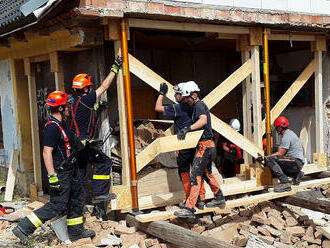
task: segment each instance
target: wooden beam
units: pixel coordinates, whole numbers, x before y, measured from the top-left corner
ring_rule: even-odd
[[[148,234],[159,238],[169,243],[187,248],[198,248],[202,247],[217,248],[230,248],[237,247],[230,244],[220,240],[210,237],[205,237],[195,232],[173,224],[163,221],[157,221],[150,223],[140,223],[135,217],[131,215],[127,215],[126,220],[129,226],[133,226],[144,232]]]
[[[305,84],[310,77],[311,77],[314,72],[315,64],[315,60],[312,60],[307,66],[304,70],[292,84],[290,87],[271,110],[271,123],[274,123],[275,119],[279,116],[292,100],[299,91]],[[265,132],[265,120],[263,120],[262,125],[262,136]]]
[[[36,187],[37,185],[38,192],[42,191],[42,182],[41,161],[40,146],[39,139],[39,135],[38,114],[38,110],[36,100],[37,99],[36,92],[36,80],[34,70],[32,70],[30,75],[28,77],[29,99],[30,109],[31,133],[32,139],[32,155],[33,159],[34,175],[34,180]]]
[[[326,153],[313,153],[312,157],[313,161],[313,163],[317,163],[318,167],[321,168],[327,168],[328,166],[328,154]]]
[[[115,20],[111,19],[110,21],[109,19],[108,30],[109,34],[109,38],[110,40],[114,40],[116,41],[120,40],[121,36],[120,21],[121,20]]]
[[[216,131],[235,144],[255,158],[265,155],[261,145],[261,148],[247,138],[242,135],[229,126],[229,125],[221,120],[215,116],[211,114],[211,120],[212,128]]]
[[[235,131],[227,124],[212,114],[211,113],[212,124],[212,128],[228,139],[232,142],[239,146],[250,154],[254,157],[257,157],[264,154],[263,150],[255,145],[249,140],[242,135]],[[173,86],[163,78],[154,72],[134,57],[129,54],[130,70],[131,72],[152,87],[158,91],[160,83],[165,82],[169,87],[166,97],[175,102]]]
[[[220,101],[239,84],[246,78],[249,76],[252,70],[252,63],[250,59],[247,60],[247,61],[227,78],[221,83],[204,98],[203,100],[208,107],[210,109]]]
[[[232,34],[249,34],[249,28],[245,27],[235,26],[204,24],[190,23],[185,22],[163,21],[156,20],[140,19],[135,19],[131,18],[133,19],[128,19],[129,25],[130,27],[145,28],[151,29],[170,30],[184,31],[201,32],[225,33]]]
[[[126,110],[125,95],[123,77],[122,70],[119,70],[118,74],[117,75],[117,86],[118,108],[119,115],[120,135],[121,152],[122,166],[122,184],[125,185],[130,185],[130,181],[129,158],[128,144],[127,121],[127,115]],[[120,56],[121,54],[121,44],[120,40],[116,40],[115,42],[114,40],[114,46],[115,56]]]
[[[327,214],[330,214],[330,201],[325,200],[321,200],[314,198],[308,198],[304,196],[305,195],[300,192],[296,192],[298,194],[282,198],[278,200],[284,203],[309,209]]]
[[[251,79],[249,76],[243,81],[242,86],[242,96],[243,128],[243,136],[251,140],[252,136],[252,122],[251,118],[252,114],[251,97]],[[249,50],[241,50],[241,59],[242,63],[245,63],[250,57]],[[244,156],[244,163],[247,164],[251,164],[252,162],[252,158],[248,154],[248,153],[244,151],[243,158]],[[250,172],[246,169],[246,173]],[[242,46],[241,49],[243,49]]]
[[[54,72],[56,90],[65,90],[64,81],[64,76],[62,60],[60,59],[59,52],[56,51],[49,54],[51,72]]]
[[[31,74],[31,65],[30,58],[24,58],[24,72],[26,76],[30,76]]]
[[[218,212],[225,211],[232,208],[254,204],[261,202],[284,197],[296,194],[298,189],[303,189],[310,188],[321,185],[330,183],[330,178],[326,178],[322,179],[319,179],[303,182],[298,186],[292,186],[292,190],[288,192],[279,193],[271,192],[250,196],[249,197],[226,201],[226,206],[223,208],[206,208],[203,210],[196,210],[195,214],[200,214],[212,212],[216,210]],[[162,220],[166,220],[172,218],[176,218],[173,211],[163,211],[154,213],[144,214],[136,216],[137,220],[143,223],[154,221]]]
[[[42,62],[49,61],[50,59],[49,54],[43,54],[41,55],[31,56],[30,58],[30,62],[33,63]]]
[[[323,98],[322,92],[323,88],[322,83],[323,85],[322,78],[322,50],[319,50],[314,52],[315,68],[315,83],[314,87],[315,97],[315,117],[316,139],[316,152],[319,153],[324,153],[324,143],[323,124],[323,117],[324,113]]]
[[[327,51],[327,45],[326,40],[324,36],[316,36],[314,41],[311,42],[311,49],[313,52],[320,51]]]
[[[4,199],[4,201],[12,201],[13,197],[14,187],[15,185],[16,173],[18,165],[18,161],[19,151],[15,149],[14,148],[11,152],[11,156],[9,165],[7,178],[6,185],[6,189]]]
[[[260,148],[262,148],[262,126],[261,107],[262,109],[261,100],[261,96],[260,75],[260,71],[259,50],[259,46],[254,46],[251,48],[252,70],[252,92],[253,96],[252,97],[253,115],[254,143]]]
[[[290,41],[315,41],[315,35],[292,34],[288,33],[289,34],[282,34],[272,33],[268,35],[268,40],[273,40]]]
[[[158,155],[161,153],[196,147],[199,140],[203,132],[203,131],[188,132],[185,140],[178,140],[176,135],[167,136],[158,138],[155,140],[148,146],[136,156],[137,173],[138,172]]]

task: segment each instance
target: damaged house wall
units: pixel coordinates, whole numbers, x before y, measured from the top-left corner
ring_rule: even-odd
[[[10,60],[4,60],[0,62],[0,90],[1,107],[2,127],[1,125],[3,136],[3,149],[0,149],[0,166],[8,167],[9,161],[10,156],[13,149],[20,149],[19,141],[17,136],[16,125],[15,101],[13,89],[12,75],[11,70]]]

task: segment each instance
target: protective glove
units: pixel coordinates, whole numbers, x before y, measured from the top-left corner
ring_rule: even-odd
[[[116,74],[117,74],[122,65],[122,58],[119,56],[117,56],[111,68],[111,71],[115,73]]]
[[[166,83],[162,83],[161,82],[160,87],[159,93],[162,95],[166,95],[166,94],[168,91],[168,87]]]
[[[190,127],[189,125],[189,127],[185,127],[179,130],[178,134],[177,135],[178,140],[184,140],[186,136],[186,133],[190,131],[191,130]]]
[[[99,108],[106,107],[107,106],[107,102],[105,101],[99,101],[95,103],[94,105],[94,109],[96,112]]]
[[[58,173],[56,173],[48,175],[48,179],[50,188],[56,191],[60,191],[61,189],[59,188],[61,188],[57,174]]]
[[[237,157],[237,150],[235,149],[230,149],[229,152],[233,157]]]
[[[256,161],[262,164],[264,164],[264,157],[260,156],[256,158]]]
[[[72,94],[68,95],[67,102],[70,104],[74,104],[74,99],[72,95],[70,95]]]

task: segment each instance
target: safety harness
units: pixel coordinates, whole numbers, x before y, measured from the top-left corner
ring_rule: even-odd
[[[67,135],[63,128],[60,124],[53,120],[48,121],[45,125],[45,127],[48,125],[53,123],[57,125],[60,130],[63,137],[63,139],[65,143],[65,149],[67,158],[69,158],[71,155],[71,147],[68,136]]]
[[[72,118],[72,119],[70,127],[71,130],[74,125],[76,132],[76,136],[78,137],[80,136],[80,132],[77,121],[76,120],[76,114],[80,103],[85,107],[90,110],[91,116],[88,127],[89,133],[89,137],[93,137],[95,122],[95,112],[94,108],[91,108],[82,102],[81,101],[81,96],[79,96],[79,97],[74,107],[73,104],[70,105]]]

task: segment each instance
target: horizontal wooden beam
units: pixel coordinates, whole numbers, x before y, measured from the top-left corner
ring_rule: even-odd
[[[177,135],[174,135],[162,137],[156,139],[136,156],[136,160],[137,172],[138,172],[146,165],[161,153],[179,150],[184,149],[192,148],[196,147],[199,140],[203,132],[203,131],[188,132],[185,140],[178,140]]]
[[[310,77],[311,77],[315,70],[315,63],[314,58],[307,66],[294,82],[292,84],[290,87],[271,110],[271,123],[274,123],[275,120],[284,110],[296,95],[299,91],[305,84]],[[262,125],[262,136],[265,132],[265,120],[264,118]]]
[[[221,83],[204,98],[203,99],[203,100],[208,107],[210,109],[220,101],[247,77],[251,74],[252,70],[252,64],[251,59],[249,59],[241,66],[227,78]]]
[[[208,213],[213,211],[222,212],[220,210],[227,211],[227,209],[254,204],[261,202],[270,200],[284,197],[296,194],[298,189],[303,189],[310,188],[321,185],[330,183],[330,178],[326,178],[324,179],[319,179],[308,181],[303,182],[296,186],[292,186],[292,190],[288,192],[278,193],[272,192],[264,193],[239,199],[231,200],[226,201],[226,206],[223,208],[206,208],[203,210],[196,210],[196,214]],[[136,216],[137,220],[143,223],[148,222],[160,220],[166,220],[172,218],[176,218],[173,211],[163,211],[161,212],[145,214]]]
[[[245,27],[235,26],[220,25],[191,23],[183,22],[165,21],[155,20],[141,19],[137,19],[131,18],[133,19],[128,19],[129,27],[142,28],[154,29],[167,30],[188,31],[193,32],[211,32],[216,33],[239,34],[249,34],[249,28]]]
[[[291,41],[315,41],[315,35],[299,34],[277,34],[272,33],[268,35],[268,39],[271,40]]]
[[[195,232],[177,225],[172,224],[168,222],[162,221],[158,221],[150,223],[140,223],[135,217],[131,215],[127,215],[126,220],[129,226],[133,226],[146,233],[159,238],[167,242],[181,247],[190,248],[198,248],[202,247],[215,248],[233,248],[237,246],[235,246],[215,238],[209,237],[205,237]]]

